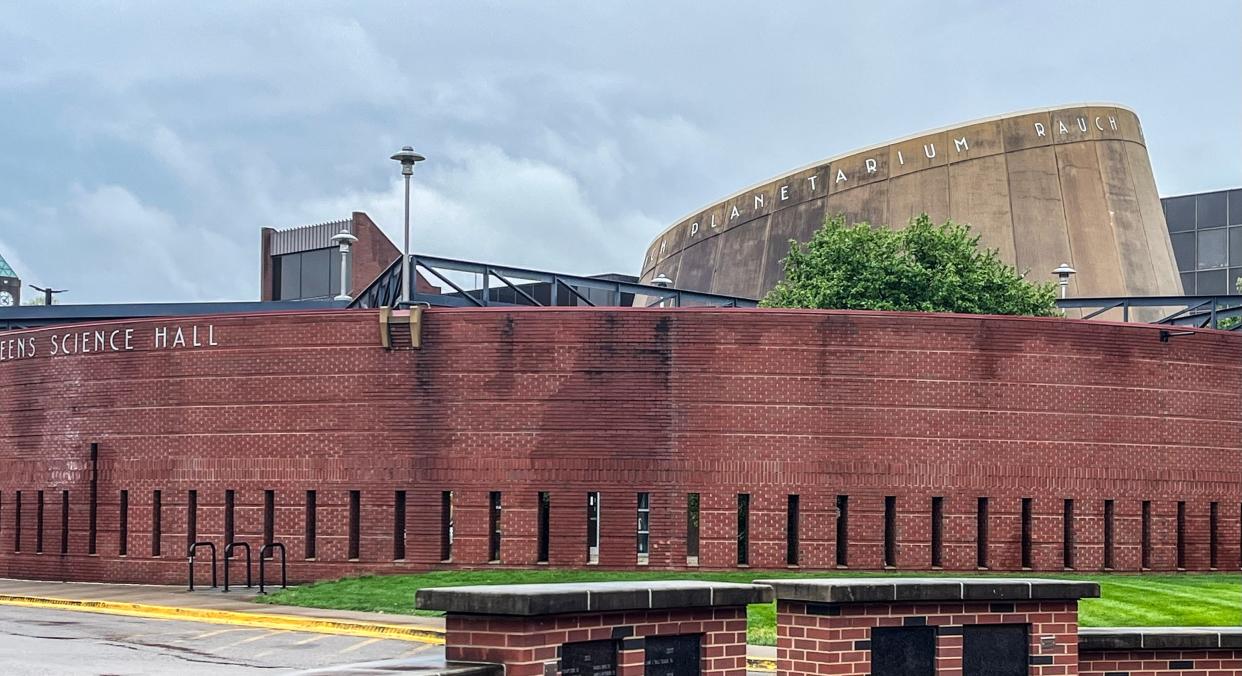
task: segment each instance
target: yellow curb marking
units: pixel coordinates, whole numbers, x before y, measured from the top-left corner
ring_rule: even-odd
[[[0,605],[72,610],[155,619],[187,621],[304,632],[390,639],[436,644],[444,644],[444,632],[439,629],[322,618],[154,605],[123,602],[63,599],[0,594]]]
[[[373,638],[369,639],[366,639],[341,650],[336,654],[341,654],[355,651],[365,646],[373,644],[383,640],[379,638]]]
[[[776,672],[776,661],[770,658],[752,657],[747,656],[747,669],[752,671],[769,672]]]

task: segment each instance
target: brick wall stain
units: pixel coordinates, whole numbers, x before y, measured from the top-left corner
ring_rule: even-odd
[[[1114,500],[1114,568],[1137,571],[1141,561],[1141,502],[1150,499],[1152,569],[1177,567],[1177,502],[1185,501],[1185,568],[1202,571],[1210,566],[1209,503],[1219,502],[1217,567],[1238,568],[1242,505],[1237,497],[1242,406],[1242,337],[1207,330],[1161,344],[1157,327],[1074,321],[859,312],[563,308],[559,309],[432,309],[425,314],[424,348],[415,352],[382,350],[374,311],[334,311],[133,321],[135,351],[30,358],[0,362],[0,575],[50,579],[183,583],[188,491],[198,491],[197,532],[222,548],[225,490],[235,490],[235,537],[258,547],[263,535],[264,491],[274,491],[274,537],[288,546],[293,580],[437,568],[535,565],[538,548],[538,492],[550,493],[549,566],[587,566],[587,493],[601,493],[600,568],[636,568],[637,493],[650,493],[650,568],[686,568],[686,494],[700,493],[700,568],[733,568],[737,559],[737,493],[750,494],[749,560],[753,568],[784,567],[787,495],[799,494],[799,564],[806,569],[836,567],[836,496],[849,495],[848,559],[851,570],[883,567],[884,496],[896,496],[896,569],[930,568],[932,497],[943,497],[942,562],[950,571],[976,568],[977,498],[989,497],[988,564],[995,571],[1021,568],[1021,500],[1032,498],[1031,555],[1034,570],[1062,570],[1063,500],[1074,499],[1075,567],[1087,571],[1103,568],[1104,500]],[[214,325],[218,347],[155,350],[149,337],[155,325]],[[98,555],[88,556],[89,445],[99,443]],[[453,561],[441,564],[441,490],[454,492]],[[502,492],[501,561],[489,564],[489,492]],[[406,559],[393,562],[394,491],[406,491]],[[307,490],[316,490],[316,559],[304,559]],[[359,557],[349,561],[349,492],[360,491]],[[59,555],[61,490],[70,491],[69,553]],[[44,554],[35,554],[35,494],[45,490]],[[128,556],[118,555],[121,490],[129,491]],[[161,557],[152,557],[152,498],[161,491]],[[22,491],[21,552],[15,552],[16,491]],[[59,328],[9,333],[46,342]]]

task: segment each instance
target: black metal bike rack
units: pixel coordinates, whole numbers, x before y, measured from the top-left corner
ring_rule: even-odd
[[[246,588],[252,588],[252,576],[251,572],[252,568],[251,547],[247,542],[236,541],[226,545],[224,549],[223,562],[224,571],[222,592],[228,592],[230,587],[229,580],[229,566],[234,549],[238,547],[244,548],[246,564]]]
[[[188,556],[189,578],[188,591],[194,591],[194,567],[197,549],[201,547],[208,547],[211,554],[211,558],[212,588],[217,587],[217,555],[214,543],[206,541],[200,541],[189,545]]]
[[[260,549],[259,556],[259,594],[266,594],[265,587],[265,561],[270,553],[275,549],[279,549],[281,560],[281,588],[287,588],[287,580],[286,549],[282,542],[273,542],[265,545]]]

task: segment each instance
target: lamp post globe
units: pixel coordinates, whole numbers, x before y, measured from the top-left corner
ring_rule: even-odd
[[[330,238],[330,242],[337,245],[340,255],[341,262],[340,267],[340,292],[334,299],[338,301],[351,301],[352,297],[348,295],[348,281],[347,277],[348,267],[348,258],[352,244],[356,242],[358,238],[353,235],[347,230],[342,231]]]
[[[410,181],[415,163],[426,160],[424,156],[414,151],[413,146],[403,146],[401,150],[391,156],[391,159],[400,163],[405,185],[404,210],[404,237],[402,273],[401,302],[408,304],[410,297],[410,278],[411,274],[410,255],[410,239],[411,235],[410,214]]]
[[[1060,296],[1062,299],[1066,298],[1069,281],[1071,275],[1076,274],[1076,270],[1071,267],[1067,262],[1063,262],[1061,265],[1052,271],[1053,274],[1057,275],[1060,288]]]

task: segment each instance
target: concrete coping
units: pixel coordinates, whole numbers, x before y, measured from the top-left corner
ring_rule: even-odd
[[[456,587],[423,588],[416,591],[415,608],[466,614],[528,616],[591,612],[736,606],[773,601],[773,588],[760,585],[694,581],[686,580],[547,584],[487,585]]]
[[[1122,627],[1118,628],[1080,628],[1078,632],[1079,651],[1119,651],[1139,649],[1162,650],[1242,649],[1242,627]]]
[[[1100,588],[1097,582],[1025,578],[943,578],[907,578],[874,577],[864,578],[776,579],[754,581],[774,587],[777,600],[840,604],[890,602],[1018,601],[1041,600],[1071,600],[1100,597]]]

